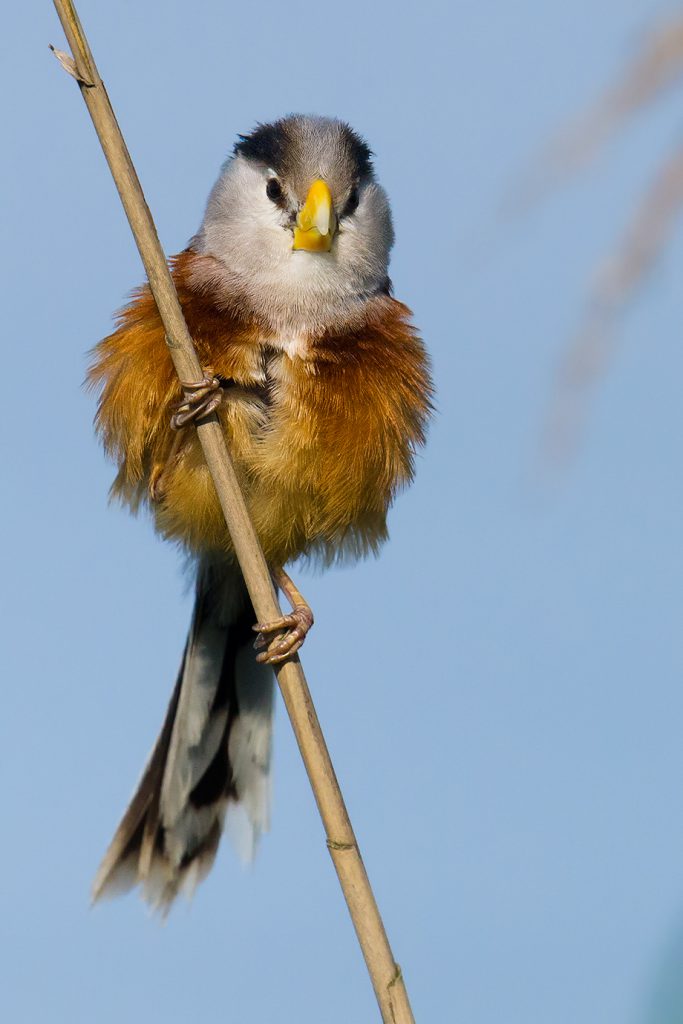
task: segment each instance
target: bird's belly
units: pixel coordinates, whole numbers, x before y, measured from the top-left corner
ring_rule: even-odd
[[[226,403],[221,416],[231,454],[253,521],[266,557],[272,563],[283,564],[317,546],[329,558],[340,546],[364,551],[383,538],[386,501],[383,490],[373,484],[373,467],[358,455],[358,445],[331,444],[328,437],[316,433],[310,422],[287,422],[287,418],[262,402]],[[194,552],[216,551],[232,553],[232,546],[222,512],[196,436],[192,431],[164,489],[164,498],[155,510],[157,527],[168,538],[181,541]],[[354,529],[368,535],[359,545]]]

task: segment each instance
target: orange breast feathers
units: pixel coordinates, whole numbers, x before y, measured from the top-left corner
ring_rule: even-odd
[[[267,560],[280,565],[301,554],[312,554],[327,560],[377,549],[386,536],[386,513],[396,491],[412,478],[414,451],[424,440],[424,428],[430,412],[431,383],[425,351],[410,322],[407,308],[384,294],[369,301],[364,321],[288,347],[268,329],[205,290],[190,287],[192,264],[207,259],[188,250],[171,262],[181,305],[202,364],[226,382],[225,396],[218,412]],[[144,286],[120,314],[116,331],[95,347],[87,382],[101,391],[95,423],[106,450],[120,465],[111,492],[136,510],[143,502],[151,506],[158,531],[194,552],[232,553],[231,543],[195,431],[191,424],[178,433],[169,426],[174,405],[181,399],[181,389],[169,355],[159,314],[148,288]],[[158,481],[151,496],[150,482]]]

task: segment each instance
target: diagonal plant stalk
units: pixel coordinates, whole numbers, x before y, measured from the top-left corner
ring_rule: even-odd
[[[277,678],[322,820],[330,852],[377,998],[384,1024],[415,1024],[400,968],[395,962],[350,821],[299,659],[295,658],[275,668]],[[94,125],[135,238],[164,327],[172,360],[181,381],[200,380],[202,373],[159,239],[136,173],[72,0],[53,0],[73,56],[55,50],[61,65],[76,79]],[[271,577],[237,480],[227,445],[215,413],[197,424],[197,432],[258,620],[271,622],[281,614]]]

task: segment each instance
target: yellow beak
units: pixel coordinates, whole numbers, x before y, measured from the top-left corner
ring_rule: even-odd
[[[297,224],[294,230],[293,250],[306,250],[314,252],[330,251],[337,224],[332,202],[331,192],[326,182],[318,178],[310,187],[305,203],[297,217]]]

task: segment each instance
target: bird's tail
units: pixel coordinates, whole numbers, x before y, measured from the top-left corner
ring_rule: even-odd
[[[238,569],[204,561],[198,571],[195,608],[179,673],[164,723],[139,784],[101,864],[93,885],[93,900],[141,884],[143,897],[154,907],[166,911],[179,891],[191,891],[212,866],[227,812],[243,856],[250,858],[259,834],[268,827],[273,690],[272,668],[256,663],[253,642],[254,613]]]

